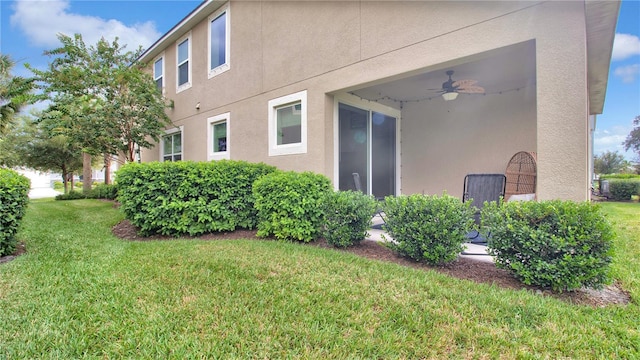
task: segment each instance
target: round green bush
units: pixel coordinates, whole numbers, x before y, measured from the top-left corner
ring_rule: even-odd
[[[482,225],[490,230],[489,253],[495,257],[496,266],[508,270],[525,284],[538,286],[556,291],[573,290],[582,287],[599,287],[609,281],[609,266],[611,262],[611,250],[614,233],[611,226],[596,204],[556,200],[537,202],[510,202],[500,206],[491,203],[482,209]]]
[[[253,191],[258,218],[257,235],[261,237],[268,237],[273,236],[278,239],[287,240],[294,240],[309,242],[319,237],[324,220],[324,214],[322,204],[327,194],[331,192],[331,182],[326,176],[309,172],[300,173],[292,172],[276,172],[264,176],[254,182]]]
[[[358,243],[364,239],[367,235],[367,231],[371,225],[371,221],[376,212],[377,206],[376,200],[372,197],[359,192],[347,191],[338,191],[327,194],[324,202],[323,211],[326,217],[323,235],[328,243],[336,247],[348,247]]]
[[[28,195],[30,187],[30,183],[29,179],[12,170],[0,168],[0,256],[8,255],[14,252],[17,242],[16,235],[22,219],[25,213],[28,202]]]
[[[612,200],[619,201],[630,201],[633,195],[640,195],[640,180],[634,178],[630,179],[624,179],[614,178],[609,180],[609,190]]]
[[[387,243],[390,248],[404,256],[433,265],[438,265],[454,261],[463,249],[462,244],[467,240],[466,235],[472,228],[474,222],[473,217],[474,213],[469,202],[463,203],[457,198],[445,194],[441,196],[416,194],[408,196],[386,197],[383,207],[386,218],[385,228],[394,241]]]

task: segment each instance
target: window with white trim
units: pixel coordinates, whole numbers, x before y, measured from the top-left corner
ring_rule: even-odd
[[[208,160],[213,160],[230,159],[230,113],[226,113],[219,115],[207,119],[208,125]]]
[[[167,130],[165,135],[161,138],[161,161],[178,161],[182,160],[182,156],[183,152],[182,147],[183,142],[182,135],[183,134],[182,127],[177,129]]]
[[[177,67],[176,72],[177,76],[177,81],[176,83],[177,87],[176,91],[179,92],[186,89],[191,87],[191,61],[190,63],[191,55],[191,35],[189,32],[189,35],[181,40],[177,42],[177,47],[176,51],[177,61],[176,60]]]
[[[208,35],[209,41],[208,47],[209,51],[208,54],[209,66],[208,77],[210,78],[229,70],[230,44],[230,33],[229,10],[227,5],[227,7],[215,13],[209,17],[209,31]]]
[[[164,92],[164,56],[161,56],[155,60],[153,70],[153,74],[154,80],[159,91],[162,93]]]
[[[289,95],[269,101],[269,156],[272,156],[307,153],[307,90]]]

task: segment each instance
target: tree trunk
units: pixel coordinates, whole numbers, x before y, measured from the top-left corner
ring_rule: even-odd
[[[62,171],[62,178],[64,190],[64,194],[67,194],[68,192],[68,174],[66,169],[67,168],[63,166]]]
[[[83,153],[83,194],[88,195],[91,190],[92,184],[92,174],[91,159],[91,155],[87,153]]]
[[[111,160],[111,156],[107,154],[105,154],[104,159],[104,172],[105,170],[104,184],[109,184],[111,183],[110,178]]]
[[[70,185],[70,191],[72,191],[76,188],[74,187],[75,185],[74,176],[73,172],[68,172],[66,176],[67,176],[67,183],[71,184]]]

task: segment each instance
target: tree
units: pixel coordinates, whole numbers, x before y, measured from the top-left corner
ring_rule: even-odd
[[[48,119],[44,121],[34,122],[33,118],[26,116],[19,116],[11,132],[0,141],[0,164],[5,166],[12,167],[22,166],[37,170],[61,172],[66,194],[68,190],[68,184],[74,172],[82,168],[82,157],[81,148],[64,135],[55,133],[53,122]]]
[[[625,151],[631,149],[635,152],[638,157],[638,162],[640,162],[640,115],[635,117],[633,121],[635,127],[631,131],[623,144],[625,147]]]
[[[0,135],[5,134],[13,118],[20,110],[24,106],[32,99],[30,93],[33,88],[33,79],[25,78],[11,75],[11,70],[14,66],[14,62],[8,55],[0,54]]]
[[[598,174],[611,174],[620,172],[622,170],[626,163],[623,155],[617,152],[606,151],[600,155],[595,155],[594,160],[594,171]]]
[[[51,111],[60,114],[59,132],[80,144],[85,154],[109,158],[113,155],[121,156],[127,161],[133,161],[135,146],[150,148],[159,140],[164,128],[171,123],[164,110],[167,106],[150,74],[144,71],[145,65],[135,62],[141,53],[141,49],[135,52],[126,52],[124,47],[119,45],[117,39],[111,43],[102,38],[95,46],[86,46],[81,35],[77,34],[72,38],[64,35],[58,36],[63,46],[44,53],[55,58],[45,72],[29,67],[41,82],[43,91],[43,97],[52,101]],[[85,192],[90,190],[90,181],[85,181]]]

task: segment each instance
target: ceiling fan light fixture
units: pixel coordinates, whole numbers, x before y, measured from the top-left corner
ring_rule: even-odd
[[[458,93],[456,92],[446,92],[442,94],[443,99],[446,101],[451,101],[456,99],[458,95]]]

